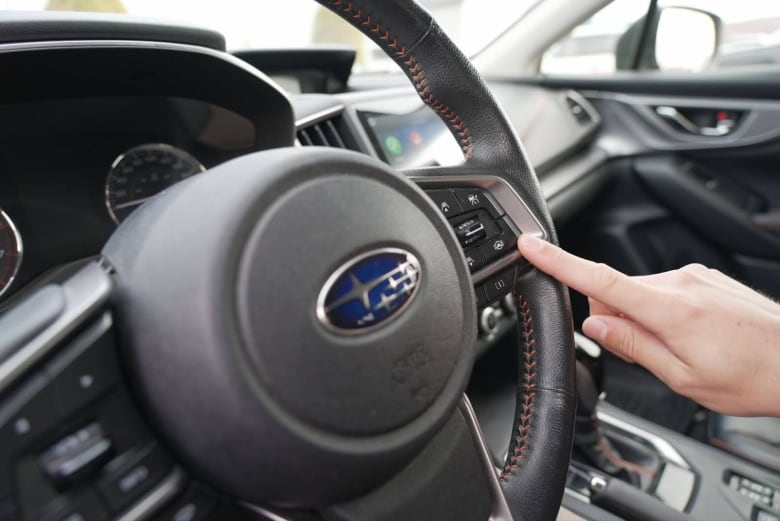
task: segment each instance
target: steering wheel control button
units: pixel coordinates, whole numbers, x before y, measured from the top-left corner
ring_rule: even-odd
[[[457,225],[455,228],[456,235],[462,246],[467,247],[478,242],[486,237],[487,233],[486,228],[482,221],[477,217],[471,218]]]
[[[107,313],[74,340],[61,356],[54,360],[47,366],[46,371],[52,379],[57,406],[61,415],[67,417],[99,398],[112,388],[119,379],[119,373],[111,329],[112,320]]]
[[[493,302],[511,292],[514,282],[516,268],[514,266],[489,279],[484,286],[488,301]]]
[[[331,330],[339,332],[358,333],[373,329],[402,312],[412,301],[416,295],[420,284],[421,268],[418,259],[409,252],[395,248],[384,248],[361,255],[339,268],[326,282],[319,296],[317,306],[317,315],[321,323]]]
[[[109,515],[95,492],[84,492],[74,496],[60,499],[40,517],[40,521],[97,521],[107,519]]]
[[[105,470],[105,477],[97,484],[98,492],[115,513],[122,510],[165,477],[172,467],[171,459],[156,445],[152,444],[135,453],[125,455],[117,461],[111,462]]]
[[[486,257],[483,253],[478,247],[465,253],[465,257],[467,265],[471,273],[473,273],[484,267],[487,263]]]
[[[444,189],[440,190],[432,190],[426,192],[443,215],[447,218],[463,213],[463,210],[458,200],[452,191]]]
[[[39,461],[41,467],[52,482],[60,489],[77,482],[102,466],[111,458],[113,451],[112,443],[106,436],[98,423],[93,423],[63,438],[48,449],[40,456]]]
[[[453,192],[466,212],[481,209],[486,210],[494,220],[501,215],[496,208],[485,191],[477,188],[469,188],[467,189],[457,189]]]

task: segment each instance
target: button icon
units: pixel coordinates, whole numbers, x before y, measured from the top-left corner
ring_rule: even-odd
[[[403,145],[401,141],[397,137],[393,136],[388,136],[384,142],[386,148],[389,153],[394,156],[399,156],[403,154]]]
[[[505,288],[506,286],[506,284],[504,280],[500,279],[494,282],[494,286],[497,291],[499,291]]]
[[[479,195],[477,194],[469,194],[467,197],[468,201],[471,206],[477,206],[480,204]]]
[[[441,203],[440,208],[442,212],[442,213],[447,214],[450,212],[451,208],[449,204],[445,201]]]
[[[466,259],[468,266],[472,269],[475,267],[476,263],[475,259],[473,257],[469,256]]]
[[[496,240],[493,244],[493,249],[496,251],[501,251],[503,250],[505,246],[505,242],[503,240],[499,239],[500,240]]]

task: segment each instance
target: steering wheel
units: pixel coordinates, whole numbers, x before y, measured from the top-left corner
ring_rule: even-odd
[[[123,365],[147,420],[178,462],[200,480],[247,504],[315,513],[318,518],[350,521],[397,520],[555,519],[560,505],[570,456],[575,406],[574,350],[567,288],[523,263],[512,242],[518,233],[532,233],[555,242],[554,228],[535,174],[511,125],[474,68],[423,8],[413,1],[318,0],[376,42],[406,73],[424,102],[440,116],[460,144],[465,160],[460,166],[428,168],[400,174],[372,157],[346,151],[311,147],[270,150],[238,158],[181,183],[149,201],[122,224],[105,246],[101,263],[74,277],[67,295],[111,294]],[[474,363],[478,304],[511,289],[519,316],[517,399],[514,430],[503,469],[494,466],[464,392]],[[486,267],[470,274],[462,247],[496,232],[507,248]],[[73,321],[95,310],[95,305],[69,317]],[[448,215],[456,206],[463,210],[456,219]]]

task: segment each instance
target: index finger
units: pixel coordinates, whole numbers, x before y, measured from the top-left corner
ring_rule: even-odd
[[[645,319],[650,318],[647,312],[652,309],[654,304],[660,304],[660,297],[645,285],[604,264],[599,264],[573,255],[554,245],[530,235],[522,235],[518,242],[519,249],[525,258],[539,269],[577,291],[629,316],[634,316],[641,311]]]

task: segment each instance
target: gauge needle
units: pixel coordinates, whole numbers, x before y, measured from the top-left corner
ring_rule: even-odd
[[[115,208],[118,209],[122,209],[133,206],[139,205],[145,202],[153,197],[154,196],[149,196],[151,197],[146,197],[137,199],[116,205]]]

